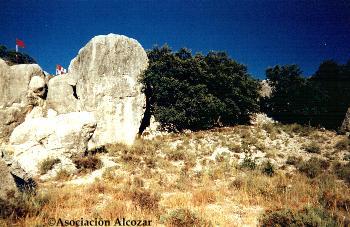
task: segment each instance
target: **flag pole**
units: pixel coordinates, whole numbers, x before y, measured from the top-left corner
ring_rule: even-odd
[[[16,54],[18,51],[18,45],[16,43]]]

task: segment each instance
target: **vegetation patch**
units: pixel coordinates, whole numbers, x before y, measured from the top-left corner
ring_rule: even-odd
[[[299,171],[303,172],[304,174],[310,178],[314,178],[316,177],[325,171],[329,168],[329,164],[326,160],[315,158],[317,157],[313,157],[306,161],[302,161],[299,166]]]
[[[39,168],[40,174],[46,174],[49,170],[53,169],[53,167],[57,164],[61,162],[61,160],[57,158],[48,158],[46,159],[42,162],[41,163]]]
[[[321,149],[319,145],[315,142],[313,142],[303,147],[304,150],[309,153],[314,153],[319,154],[321,153]]]
[[[260,220],[260,225],[264,227],[277,226],[335,226],[339,226],[338,220],[325,210],[321,208],[313,207],[308,207],[298,211],[293,211],[289,209],[285,209],[268,212],[267,214],[264,214]]]
[[[177,226],[189,227],[198,226],[212,226],[211,222],[206,221],[199,217],[196,213],[192,211],[187,208],[179,208],[174,210],[173,210],[166,215],[162,217],[163,221],[166,225],[174,227]]]
[[[98,169],[102,167],[102,163],[100,159],[97,157],[92,155],[88,155],[88,156],[79,157],[74,159],[73,161],[77,168],[81,171],[92,171]]]

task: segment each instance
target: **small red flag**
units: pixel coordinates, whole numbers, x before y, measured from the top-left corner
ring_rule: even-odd
[[[20,47],[25,48],[25,45],[23,41],[18,39],[16,39],[16,45],[18,45]]]

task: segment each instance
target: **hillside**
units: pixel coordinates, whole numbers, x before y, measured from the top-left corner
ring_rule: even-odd
[[[133,219],[152,220],[152,226],[255,226],[259,224],[269,226],[273,223],[287,224],[298,223],[308,223],[314,226],[327,225],[349,225],[349,213],[350,199],[349,180],[350,139],[331,131],[297,125],[283,125],[272,121],[262,115],[258,115],[253,125],[243,125],[196,132],[174,133],[159,135],[150,140],[152,133],[137,140],[133,146],[118,144],[111,144],[97,150],[87,157],[75,161],[80,164],[79,176],[69,175],[63,171],[59,172],[55,180],[45,181],[38,179],[39,185],[37,195],[27,205],[28,216],[19,218],[16,222],[22,225],[32,226],[39,225],[50,218],[68,220],[78,217],[100,218],[104,220],[114,220],[118,217]],[[41,171],[54,171],[42,165]],[[5,225],[6,220],[2,220],[1,224]]]
[[[0,222],[0,226],[125,226],[232,226],[349,226],[350,185],[350,141],[349,137],[350,111],[345,115],[348,102],[344,94],[340,98],[334,92],[333,102],[340,100],[341,113],[346,116],[339,132],[309,126],[313,123],[303,125],[277,122],[263,114],[260,105],[287,116],[291,122],[297,122],[296,116],[312,116],[324,107],[324,102],[302,102],[304,97],[320,98],[308,93],[315,83],[302,77],[298,66],[274,67],[264,83],[268,89],[261,93],[261,82],[254,79],[248,72],[246,66],[235,61],[224,52],[210,52],[206,55],[198,54],[192,55],[188,48],[173,52],[166,46],[146,52],[137,40],[121,35],[110,34],[94,36],[72,59],[67,73],[53,77],[47,75],[38,64],[12,64],[0,59]],[[349,87],[340,80],[335,82],[342,85],[337,93],[345,92]],[[348,66],[334,64],[339,70]],[[320,73],[328,78],[331,74]]]

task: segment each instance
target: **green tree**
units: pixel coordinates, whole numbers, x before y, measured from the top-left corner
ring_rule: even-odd
[[[337,129],[341,124],[344,118],[346,112],[350,105],[350,61],[344,65],[339,64],[332,60],[328,60],[321,63],[316,73],[310,79],[316,84],[324,91],[328,98],[326,102],[324,103],[326,110],[320,117],[320,121],[322,121],[325,126],[330,128]]]
[[[162,47],[156,47],[148,52],[150,64],[141,81],[144,85],[149,107],[149,114],[153,114],[163,127],[173,130],[178,130],[189,129],[196,130],[210,128],[214,126],[225,125],[229,125],[246,122],[250,113],[257,111],[259,108],[258,101],[258,82],[253,79],[247,72],[247,68],[231,59],[224,52],[211,52],[204,56],[200,53],[193,56],[190,50],[183,48],[175,53],[166,45]]]
[[[33,58],[28,55],[24,53],[18,52],[13,51],[15,50],[8,50],[4,45],[0,45],[0,58],[1,58],[6,61],[10,64],[35,64],[36,62]]]
[[[261,103],[262,105],[262,109],[274,118],[280,121],[288,123],[296,122],[303,124],[311,124],[316,125],[320,124],[319,116],[326,111],[325,108],[324,103],[327,98],[326,96],[317,85],[303,76],[300,68],[296,65],[290,65],[280,66],[278,65],[274,67],[266,69],[266,76],[273,88],[273,91],[271,97],[263,99]]]

